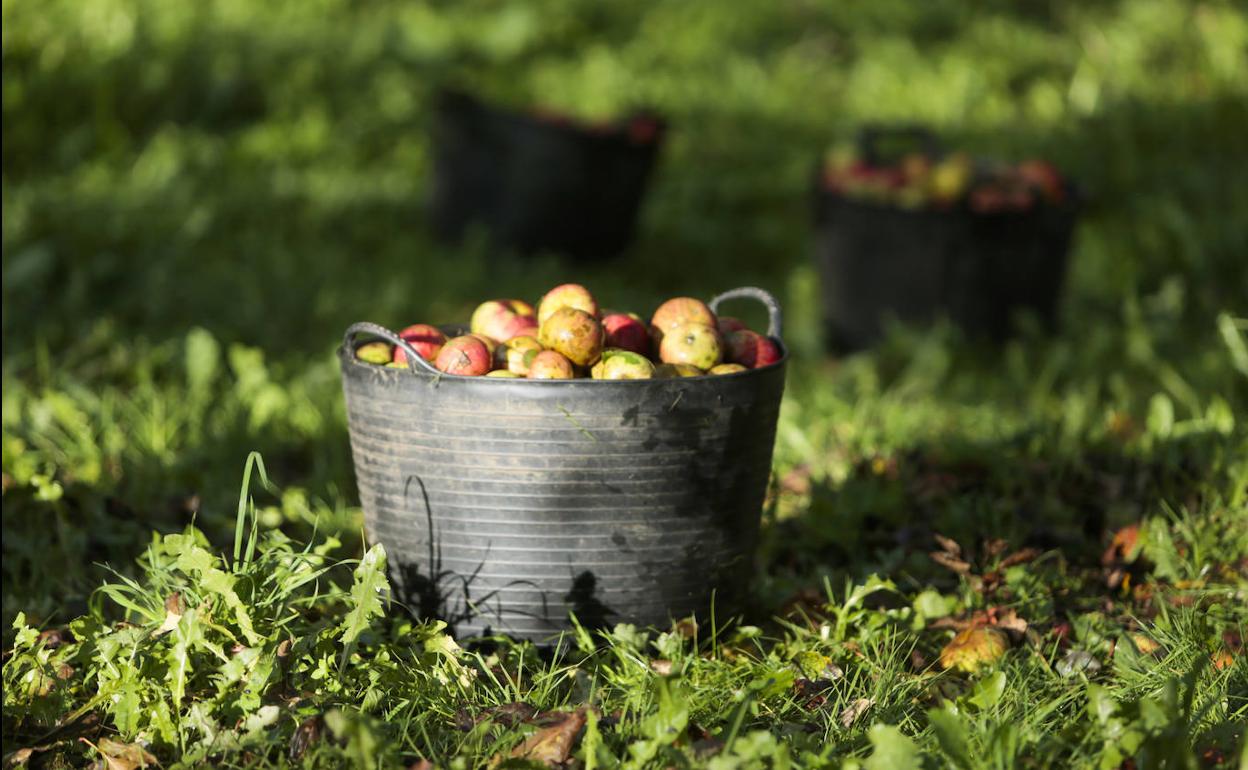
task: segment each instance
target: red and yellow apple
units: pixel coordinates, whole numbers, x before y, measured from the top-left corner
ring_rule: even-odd
[[[644,356],[649,354],[651,347],[649,331],[640,317],[635,314],[627,313],[615,313],[605,316],[602,320],[602,324],[606,337],[605,344],[610,347],[628,350]]]
[[[750,368],[760,368],[780,361],[781,353],[777,344],[768,337],[748,329],[730,332],[724,339],[725,347],[724,360]]]
[[[448,374],[475,376],[487,374],[492,369],[492,356],[486,345],[478,336],[466,335],[450,339],[443,345],[436,358],[434,364],[437,369]]]
[[[446,337],[437,327],[426,324],[413,324],[400,331],[399,336],[410,344],[422,358],[431,362],[436,359],[438,352],[446,341]],[[406,364],[406,354],[400,346],[394,348],[393,361],[400,364]]]

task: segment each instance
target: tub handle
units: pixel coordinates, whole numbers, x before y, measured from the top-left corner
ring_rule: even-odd
[[[442,373],[425,360],[406,340],[402,339],[399,335],[380,325],[368,322],[358,322],[350,326],[345,332],[343,345],[346,350],[354,354],[354,342],[357,335],[365,334],[380,338],[401,348],[405,354],[409,370],[415,374],[420,369],[440,377]]]
[[[764,289],[756,287],[740,287],[720,294],[712,299],[709,303],[710,309],[718,315],[720,303],[726,300],[742,298],[753,298],[764,304],[768,313],[768,326],[767,335],[778,340],[782,338],[782,311],[779,303],[773,295]]]

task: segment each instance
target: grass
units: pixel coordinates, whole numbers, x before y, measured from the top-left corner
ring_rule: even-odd
[[[182,5],[139,0],[4,3],[3,482],[4,741],[7,763],[140,767],[147,753],[169,766],[486,766],[524,744],[531,758],[614,766],[1234,767],[1244,753],[1248,672],[1241,645],[1248,619],[1248,269],[1248,187],[1233,171],[1248,163],[1241,132],[1248,119],[1248,17],[1231,2],[845,4],[660,2],[640,8],[552,0],[526,5],[367,2]],[[564,279],[587,282],[605,304],[645,311],[672,294],[710,295],[736,284],[762,284],[782,296],[793,351],[752,608],[740,616],[573,633],[552,650],[500,639],[456,641],[385,601],[382,553],[364,548],[333,348],[347,323],[462,320],[481,297],[535,295]],[[822,355],[806,196],[811,163],[864,120],[929,121],[956,144],[1003,157],[1051,156],[1088,191],[1057,335],[1029,328],[997,350],[947,329],[897,329],[875,351],[834,360]],[[659,107],[674,125],[635,246],[620,263],[577,266],[552,255],[512,260],[476,240],[454,248],[431,240],[422,221],[429,93],[451,80],[520,104],[537,101],[592,117],[641,103]],[[962,628],[988,625],[1008,634],[1005,656],[973,672],[942,670],[940,652]]]

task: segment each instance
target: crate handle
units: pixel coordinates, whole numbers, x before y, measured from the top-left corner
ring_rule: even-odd
[[[344,349],[354,354],[353,344],[356,336],[360,334],[365,334],[380,338],[399,347],[404,351],[409,369],[415,374],[421,367],[428,373],[438,376],[443,374],[417,353],[409,343],[398,335],[383,326],[368,322],[359,322],[349,326],[344,335]]]
[[[768,326],[767,335],[778,340],[781,339],[783,315],[779,303],[773,295],[762,288],[754,287],[741,287],[719,294],[709,302],[710,309],[718,315],[718,308],[721,302],[732,299],[745,298],[753,298],[764,304],[768,313]]]

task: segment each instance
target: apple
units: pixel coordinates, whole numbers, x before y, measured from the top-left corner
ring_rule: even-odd
[[[716,317],[706,304],[696,299],[685,297],[677,297],[666,301],[656,310],[651,319],[650,324],[660,341],[667,334],[678,326],[693,323],[701,324],[714,328],[716,324]]]
[[[723,363],[711,368],[707,373],[711,375],[715,375],[730,374],[748,371],[747,367],[736,363]]]
[[[723,337],[731,332],[748,328],[746,324],[739,319],[731,316],[718,316],[716,328]]]
[[[654,376],[655,368],[651,361],[643,355],[627,350],[619,350],[609,357],[604,357],[595,367],[592,375],[595,379],[612,380],[637,379],[649,379]]]
[[[732,332],[725,337],[725,358],[728,362],[742,365],[748,368],[759,368],[773,364],[780,360],[781,354],[779,347],[773,340],[759,333],[747,329]]]
[[[355,358],[366,363],[381,365],[391,362],[392,357],[391,347],[388,343],[380,341],[373,341],[358,346],[355,351]]]
[[[497,369],[487,373],[485,377],[502,378],[523,378],[519,375],[505,369]]]
[[[604,347],[604,335],[602,326],[596,318],[586,311],[565,305],[554,312],[540,326],[538,340],[543,347],[560,353],[577,366],[584,367],[590,366],[598,360]]]
[[[710,369],[722,360],[722,346],[720,337],[713,325],[693,322],[678,325],[672,328],[664,335],[660,348],[660,359],[665,363],[690,364],[704,370]]]
[[[964,195],[971,180],[973,168],[970,158],[962,152],[944,158],[933,166],[927,178],[928,193],[935,202],[942,205],[950,205],[959,199]]]
[[[930,172],[932,166],[930,158],[926,154],[919,152],[911,152],[900,158],[900,170],[905,182],[911,184],[918,183],[925,179]]]
[[[537,325],[531,306],[520,300],[502,299],[485,301],[474,310],[470,322],[470,332],[482,334],[498,341],[504,341],[520,334],[526,333],[530,328],[535,329]]]
[[[530,364],[534,356],[543,349],[537,339],[531,336],[517,336],[496,348],[494,355],[494,364],[496,368],[509,371],[520,376],[527,375]]]
[[[515,315],[497,330],[499,335],[496,339],[505,342],[518,336],[536,336],[539,326],[535,316],[529,315]]]
[[[400,331],[399,336],[410,344],[423,359],[433,362],[446,339],[445,335],[436,327],[426,324],[413,324]],[[401,347],[396,346],[393,355],[393,361],[400,364],[406,364],[406,354]]]
[[[450,339],[443,346],[436,358],[434,364],[437,369],[449,374],[475,376],[487,374],[491,369],[492,357],[487,346],[478,336],[466,335]]]
[[[534,356],[529,367],[528,378],[533,379],[572,379],[575,375],[572,362],[562,354],[553,350],[543,350]]]
[[[473,337],[479,340],[485,345],[491,356],[492,356],[499,345],[499,343],[496,339],[480,333],[471,333],[465,336]]]
[[[571,307],[585,312],[594,317],[598,316],[599,308],[592,294],[582,285],[569,283],[560,285],[550,290],[544,295],[539,303],[537,314],[537,320],[540,328],[555,312],[564,307]]]
[[[607,346],[631,351],[644,356],[648,355],[651,347],[649,331],[639,316],[634,314],[614,313],[605,316],[601,321],[605,332]]]
[[[664,363],[657,366],[655,372],[654,378],[663,379],[685,377],[697,377],[701,376],[705,373],[695,366],[688,364],[678,364]]]
[[[1053,203],[1061,203],[1064,197],[1064,189],[1061,175],[1053,165],[1041,160],[1028,160],[1019,164],[1016,170],[1017,175],[1028,185],[1038,190],[1045,199]]]

